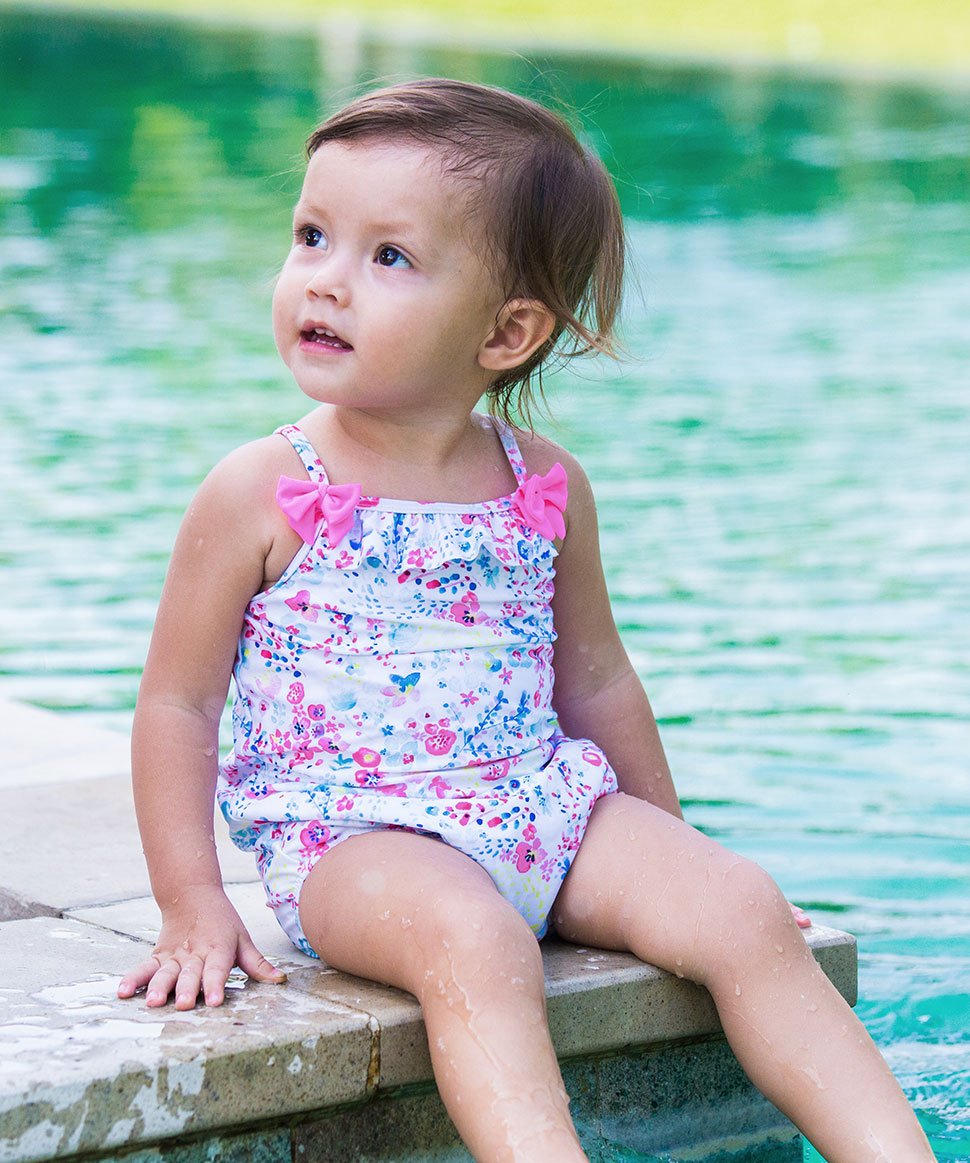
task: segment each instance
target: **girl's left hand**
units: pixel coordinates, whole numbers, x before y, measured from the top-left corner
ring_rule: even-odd
[[[789,902],[792,914],[799,928],[806,929],[812,927],[812,922],[808,914],[798,906]]]

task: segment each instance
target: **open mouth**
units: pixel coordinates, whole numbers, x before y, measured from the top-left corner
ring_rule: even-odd
[[[344,341],[331,330],[324,328],[311,328],[301,331],[301,340],[304,344],[336,351],[348,351],[353,350],[352,346]]]

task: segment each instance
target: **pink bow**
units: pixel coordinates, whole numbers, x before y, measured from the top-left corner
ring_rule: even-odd
[[[307,544],[312,544],[320,529],[321,523],[325,523],[327,542],[334,549],[353,526],[355,508],[361,496],[361,487],[357,484],[334,485],[303,479],[296,479],[284,475],[279,478],[276,494],[276,500],[291,526]]]
[[[544,475],[533,474],[522,483],[513,495],[512,504],[519,514],[523,522],[548,538],[565,537],[565,526],[563,515],[567,501],[567,478],[563,466],[558,462]]]

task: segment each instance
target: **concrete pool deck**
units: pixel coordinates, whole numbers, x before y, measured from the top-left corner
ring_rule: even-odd
[[[338,973],[293,950],[266,909],[251,860],[219,833],[224,874],[230,894],[261,949],[289,974],[286,986],[267,986],[231,979],[226,1005],[215,1011],[147,1010],[139,1000],[121,1002],[113,995],[121,973],[147,956],[159,924],[132,812],[127,738],[72,717],[0,700],[0,721],[8,755],[0,776],[8,839],[0,866],[0,1163],[67,1158],[183,1163],[214,1159],[268,1163],[297,1160],[467,1160],[434,1091],[421,1010],[410,995]],[[674,1159],[735,1158],[768,1163],[802,1159],[800,1141],[792,1126],[749,1086],[725,1044],[707,992],[629,957],[547,940],[543,944],[550,1023],[584,1142],[592,1160],[615,1159],[617,1149]],[[817,959],[850,1003],[856,999],[855,940],[837,930],[815,927],[807,935]]]

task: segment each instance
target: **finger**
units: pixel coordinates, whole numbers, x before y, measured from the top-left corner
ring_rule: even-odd
[[[153,958],[142,963],[123,977],[120,981],[117,988],[117,997],[122,998],[130,998],[140,989],[145,987],[159,968],[158,959]]]
[[[267,983],[282,984],[287,980],[286,974],[271,963],[257,948],[250,938],[246,937],[240,939],[237,954],[237,964],[250,978]]]
[[[225,984],[234,963],[232,958],[222,953],[213,953],[206,960],[202,976],[202,988],[205,1004],[209,1006],[220,1006],[224,1000],[225,994]]]
[[[202,959],[196,955],[189,959],[182,966],[175,985],[175,1004],[177,1010],[189,1010],[195,1007],[200,992],[203,964]]]
[[[799,928],[808,928],[812,927],[812,922],[808,914],[798,906],[790,904],[791,911],[795,921]]]
[[[171,958],[157,965],[156,971],[148,983],[146,995],[146,1005],[153,1007],[165,1005],[178,977],[181,968],[178,962]]]

